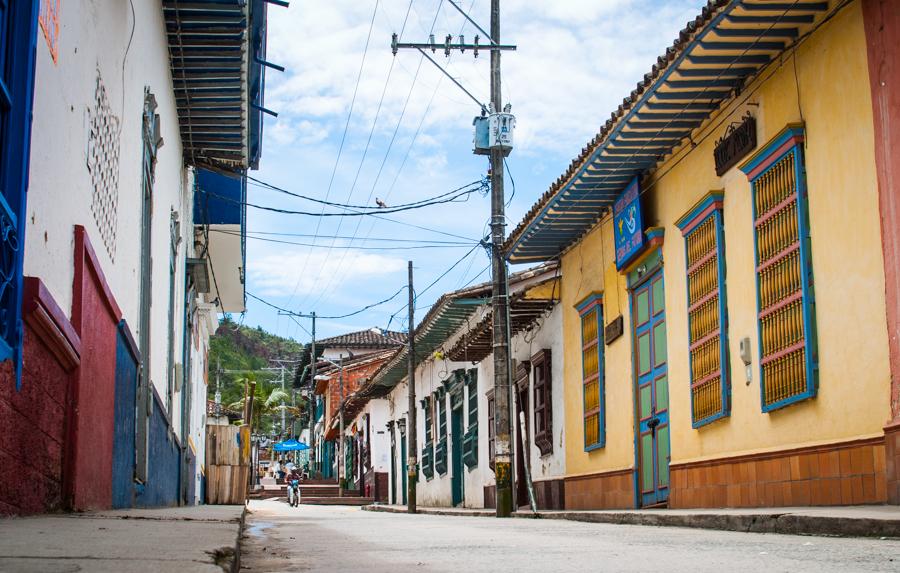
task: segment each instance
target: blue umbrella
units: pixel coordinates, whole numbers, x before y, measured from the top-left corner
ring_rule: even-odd
[[[309,449],[309,447],[306,443],[299,442],[295,439],[291,439],[278,443],[273,446],[274,451],[280,452],[291,451],[300,451]]]

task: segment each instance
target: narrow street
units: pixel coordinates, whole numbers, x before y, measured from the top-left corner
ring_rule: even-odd
[[[478,517],[454,517],[376,513],[348,507],[302,506],[296,509],[276,501],[255,501],[250,504],[242,550],[241,571],[255,572],[292,571],[370,572],[389,571],[536,571],[716,571],[867,572],[900,570],[900,540],[831,538],[737,533],[704,530],[593,524],[545,520],[516,519],[500,520]]]

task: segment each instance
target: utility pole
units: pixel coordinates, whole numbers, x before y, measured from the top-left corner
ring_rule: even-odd
[[[302,324],[295,319],[299,318],[311,318],[312,323],[311,328],[311,369],[309,395],[307,398],[307,405],[309,412],[309,439],[308,460],[310,475],[313,474],[315,466],[315,432],[315,378],[317,374],[316,341],[316,314],[314,311],[308,314],[285,311],[280,311],[278,315],[284,315],[289,316],[303,328]]]
[[[284,434],[286,430],[286,419],[285,404],[282,404],[281,413],[281,422],[282,434]],[[285,389],[285,372],[284,363],[281,363],[280,367],[281,383],[281,390],[284,391]]]
[[[415,376],[414,308],[413,271],[413,262],[409,260],[408,265],[408,406],[408,432],[407,489],[407,512],[413,514],[417,512],[416,488],[417,476],[417,422]]]
[[[496,517],[510,517],[512,510],[511,465],[509,356],[506,262],[503,253],[503,244],[505,240],[504,169],[504,151],[498,147],[492,147],[490,152],[491,174],[491,194],[492,276],[492,312],[495,397],[495,444]],[[499,50],[491,50],[491,99],[494,110],[499,111],[503,108],[501,93],[501,55]],[[499,44],[500,36],[500,0],[492,0],[490,29],[492,41]]]
[[[344,486],[344,482],[342,478],[344,471],[345,462],[344,431],[344,408],[343,359],[343,352],[339,357],[339,392],[340,396],[339,403],[339,462],[338,469],[339,497],[343,497]]]
[[[476,119],[475,153],[490,156],[491,201],[492,285],[492,348],[494,361],[495,415],[495,445],[494,468],[496,483],[496,517],[509,517],[512,511],[510,381],[507,275],[503,246],[505,238],[504,171],[504,158],[512,149],[512,133],[515,119],[502,104],[501,89],[501,50],[515,50],[517,46],[500,44],[500,0],[491,0],[491,15],[489,44],[479,44],[480,35],[476,35],[473,43],[466,43],[462,35],[455,44],[451,35],[446,36],[443,43],[436,43],[433,34],[427,43],[401,43],[397,34],[392,37],[392,50],[395,56],[399,49],[415,49],[437,67],[481,108],[482,117]],[[480,102],[428,54],[426,50],[436,53],[441,48],[448,57],[453,49],[462,52],[470,49],[477,58],[479,50],[490,50],[490,80],[491,102],[489,107]],[[446,1],[482,34],[488,34],[453,0]],[[411,402],[410,415],[415,411]]]
[[[317,361],[316,354],[316,313],[312,311],[311,316],[312,321],[311,336],[311,373],[309,393],[307,400],[309,411],[309,440],[308,461],[310,476],[312,476],[314,470],[315,456],[315,435],[314,431],[315,421],[315,404],[316,400],[315,395],[315,388],[316,366]]]

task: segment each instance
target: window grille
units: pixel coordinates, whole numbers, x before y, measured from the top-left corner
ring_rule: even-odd
[[[495,395],[493,389],[486,393],[488,426],[488,454],[489,466],[493,471],[494,467],[494,460],[496,448],[495,407]]]
[[[551,353],[549,349],[544,349],[534,355],[531,360],[533,372],[534,436],[534,441],[542,456],[552,453],[553,448],[552,429],[552,387],[551,364]]]
[[[603,347],[600,341],[602,318],[602,308],[599,296],[592,296],[577,307],[581,320],[583,387],[584,446],[586,450],[602,447],[605,443],[604,420],[604,378]]]
[[[91,209],[101,237],[111,260],[115,261],[117,222],[119,162],[119,120],[112,112],[105,87],[98,70],[96,81],[94,102],[90,114],[87,155],[87,167],[90,172],[93,190]]]
[[[761,372],[761,394],[763,411],[770,411],[816,395],[817,380],[817,355],[815,333],[815,316],[806,191],[803,164],[803,128],[791,125],[743,167],[750,178],[753,198],[754,236],[758,310],[758,336]]]
[[[690,378],[692,423],[695,428],[727,416],[730,410],[730,384],[727,351],[727,327],[723,219],[722,213],[723,197],[722,193],[711,193],[677,223],[685,238],[687,277]]]

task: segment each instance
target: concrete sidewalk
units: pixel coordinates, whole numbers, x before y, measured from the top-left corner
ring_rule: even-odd
[[[900,506],[841,506],[837,507],[755,508],[739,509],[687,509],[683,510],[653,509],[649,510],[539,511],[536,515],[529,511],[517,511],[513,517],[555,519],[601,523],[699,528],[760,533],[770,533],[856,537],[887,537],[900,538]],[[481,517],[492,517],[496,514],[490,509],[428,508],[418,507],[420,513],[433,515]],[[368,511],[406,513],[406,507],[398,505],[373,505],[362,508]]]
[[[245,506],[195,506],[189,507],[143,510],[138,509],[76,514],[61,514],[16,518],[0,519],[0,572],[71,572],[80,571],[105,572],[206,572],[238,571],[239,567],[239,541],[245,514]]]

